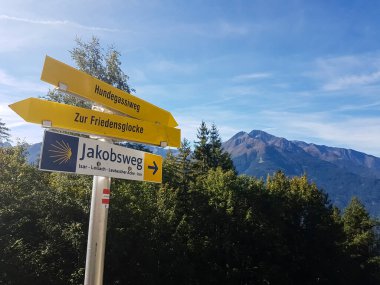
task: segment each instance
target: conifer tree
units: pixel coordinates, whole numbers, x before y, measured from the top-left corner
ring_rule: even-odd
[[[356,254],[364,255],[368,255],[371,251],[371,247],[374,243],[375,239],[375,234],[374,229],[376,225],[375,220],[371,219],[368,212],[358,198],[355,197],[354,196],[345,210],[342,218],[344,226],[344,230],[347,236],[347,246],[353,249]]]
[[[219,132],[215,124],[212,124],[212,126],[210,132],[210,151],[211,157],[210,161],[212,169],[213,168],[220,167],[224,170],[231,170],[235,171],[235,169],[229,153],[225,152],[222,147],[222,141],[220,137]]]
[[[178,148],[179,153],[177,157],[177,166],[178,180],[180,184],[183,188],[187,187],[188,184],[191,178],[191,166],[192,164],[190,160],[191,151],[190,142],[185,138],[184,138],[179,149]]]
[[[9,132],[10,132],[9,128],[6,127],[5,122],[4,124],[1,120],[3,119],[0,118],[0,142],[9,142],[10,138],[10,136]]]
[[[223,150],[222,146],[222,142],[220,137],[219,132],[215,124],[212,125],[211,129],[208,129],[206,124],[203,120],[197,134],[198,141],[195,142],[195,148],[193,157],[195,160],[194,166],[196,170],[200,173],[204,173],[211,169],[215,169],[219,167],[226,171],[231,170],[235,171],[232,161],[229,154]]]
[[[164,158],[163,163],[163,177],[162,179],[164,184],[168,183],[170,187],[177,188],[178,186],[177,180],[176,178],[177,168],[177,164],[175,155],[170,151],[166,154],[165,160]]]
[[[192,177],[192,173],[191,150],[190,143],[185,137],[178,149],[178,154],[174,155],[171,151],[168,152],[164,160],[163,171],[163,179],[164,183],[169,183],[169,185],[176,189],[179,188],[183,189],[187,188],[189,182]]]
[[[349,262],[352,267],[350,271],[351,279],[355,280],[363,284],[379,284],[380,280],[380,274],[375,275],[374,273],[380,271],[380,254],[378,246],[379,237],[376,234],[375,228],[380,224],[376,220],[372,219],[362,203],[354,196],[344,211],[342,218],[344,230],[346,237],[345,246],[350,258]]]
[[[222,142],[215,124],[212,124],[211,129],[209,132],[210,134],[210,153],[211,157],[210,160],[210,164],[212,168],[216,168],[219,165],[222,152]]]
[[[211,147],[209,143],[209,131],[205,122],[203,120],[201,124],[201,125],[197,131],[197,137],[198,141],[195,142],[195,147],[193,155],[193,158],[196,160],[194,165],[198,173],[206,173],[210,166],[211,151]]]

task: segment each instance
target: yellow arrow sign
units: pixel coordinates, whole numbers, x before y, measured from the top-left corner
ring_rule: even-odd
[[[175,128],[169,127],[118,115],[109,114],[96,111],[35,98],[29,98],[9,105],[10,108],[23,118],[26,122],[41,124],[45,121],[50,121],[52,128],[70,130],[76,132],[91,134],[148,144],[157,145],[167,144],[169,146],[176,147],[180,147],[180,130]]]
[[[159,123],[166,126],[175,127],[178,125],[171,113],[154,105],[104,82],[93,77],[88,74],[47,56],[46,56],[41,78],[44,81],[56,86],[59,86],[66,91],[87,99],[101,104],[106,107],[138,119],[155,123]]]
[[[163,160],[161,156],[156,155],[148,153],[145,153],[144,160],[144,181],[148,181],[160,183],[162,182],[162,168]]]

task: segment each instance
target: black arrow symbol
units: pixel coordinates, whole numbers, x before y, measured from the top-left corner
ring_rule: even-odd
[[[153,175],[155,175],[156,171],[157,173],[158,167],[155,161],[153,161],[154,166],[148,166],[148,169],[153,169],[154,171],[153,170]]]

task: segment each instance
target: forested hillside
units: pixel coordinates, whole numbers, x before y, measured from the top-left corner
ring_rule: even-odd
[[[377,222],[371,219],[363,205],[355,198],[342,213],[331,205],[324,194],[304,177],[290,178],[279,172],[264,181],[250,177],[237,175],[227,154],[222,151],[220,139],[215,125],[210,131],[204,123],[198,130],[198,141],[192,156],[188,142],[184,140],[178,156],[168,155],[164,162],[164,183],[160,185],[114,179],[112,181],[106,252],[104,284],[380,284],[379,236],[376,231]],[[0,251],[1,284],[83,284],[91,185],[91,176],[84,176],[42,172],[27,163],[23,146],[0,148]]]

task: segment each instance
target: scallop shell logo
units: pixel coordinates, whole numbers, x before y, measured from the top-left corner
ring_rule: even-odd
[[[61,140],[62,141],[57,141],[53,144],[51,144],[51,148],[49,150],[50,155],[49,155],[53,160],[54,163],[62,164],[64,163],[68,163],[70,159],[72,156],[72,150],[69,144],[68,143]]]

